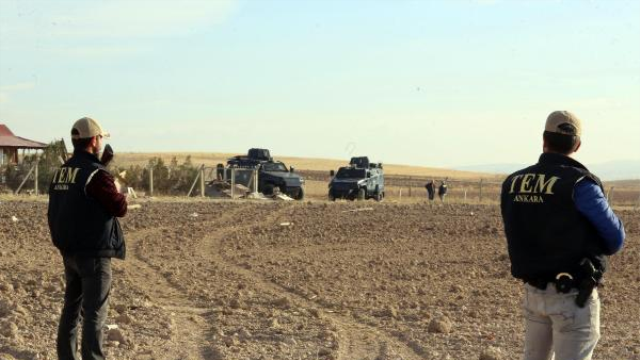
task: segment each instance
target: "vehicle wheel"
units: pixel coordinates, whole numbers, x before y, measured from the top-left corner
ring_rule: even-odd
[[[264,185],[262,193],[267,196],[269,196],[273,195],[274,191],[274,186],[270,184],[265,184],[267,185]]]
[[[361,201],[366,199],[366,190],[363,188],[358,189],[357,200]]]
[[[294,198],[297,200],[304,200],[304,194],[305,196],[303,188],[300,188],[298,193],[296,197]]]
[[[335,202],[336,200],[336,198],[331,190],[330,190],[328,194],[328,198],[330,202],[331,201]]]

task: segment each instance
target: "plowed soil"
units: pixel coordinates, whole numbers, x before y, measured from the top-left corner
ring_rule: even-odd
[[[233,360],[264,359],[403,360],[426,359],[520,359],[524,327],[520,307],[522,286],[511,278],[499,208],[490,206],[336,202],[264,203],[226,201],[143,201],[122,220],[129,250],[126,261],[113,261],[114,280],[108,321],[107,348],[110,359],[218,359]],[[46,220],[46,201],[0,201],[0,359],[55,359],[55,334],[64,292],[63,269],[60,256],[51,243]],[[627,229],[627,243],[623,252],[613,257],[602,294],[602,337],[596,352],[596,360],[640,360],[640,212],[620,211]]]

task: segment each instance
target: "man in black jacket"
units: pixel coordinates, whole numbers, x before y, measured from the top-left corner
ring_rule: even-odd
[[[573,114],[566,111],[557,111],[549,114],[543,135],[543,152],[537,164],[511,174],[502,185],[501,207],[511,264],[512,275],[524,282],[525,294],[524,308],[526,329],[524,351],[524,360],[549,360],[555,355],[555,360],[590,360],[600,335],[600,303],[596,287],[606,269],[607,256],[615,253],[622,248],[625,236],[623,225],[611,209],[604,195],[601,181],[584,166],[571,157],[581,146],[581,121]]]
[[[438,189],[438,195],[441,201],[444,202],[448,191],[448,186],[447,182],[448,178],[446,179],[441,181],[441,183]]]
[[[54,173],[49,190],[48,220],[53,243],[60,251],[63,258],[66,282],[64,304],[58,329],[57,352],[60,360],[78,360],[78,330],[80,317],[82,314],[82,342],[81,351],[83,360],[100,360],[105,359],[102,328],[106,320],[112,276],[111,267],[111,258],[125,259],[125,245],[122,230],[117,218],[125,215],[127,210],[126,197],[117,190],[114,180],[98,157],[102,147],[102,139],[108,135],[95,120],[85,117],[75,122],[71,131],[71,137],[74,148],[73,156]]]
[[[433,201],[435,197],[435,184],[434,180],[428,180],[430,181],[426,183],[425,187],[427,191],[428,195],[428,199],[431,201]]]

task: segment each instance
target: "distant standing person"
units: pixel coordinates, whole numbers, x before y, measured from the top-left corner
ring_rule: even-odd
[[[224,171],[225,173],[224,165],[220,163],[216,165],[216,177],[218,181],[223,181],[224,179]]]
[[[447,180],[442,180],[440,185],[438,189],[438,195],[441,201],[444,202],[447,194],[448,190]]]
[[[623,224],[608,206],[600,180],[579,162],[572,158],[581,145],[581,121],[574,115],[565,111],[555,111],[548,116],[543,135],[543,153],[536,164],[510,175],[502,185],[501,207],[511,264],[512,275],[524,282],[524,301],[525,329],[524,360],[546,360],[554,357],[558,360],[590,360],[600,336],[600,304],[597,287],[606,269],[607,256],[618,252],[623,246],[625,235]]]
[[[78,360],[78,334],[79,320],[82,312],[82,338],[81,353],[83,360],[105,360],[102,329],[106,321],[112,277],[111,258],[125,259],[125,244],[122,230],[117,218],[125,215],[127,210],[126,197],[118,191],[113,178],[98,158],[102,147],[102,139],[108,135],[95,120],[85,117],[75,122],[70,133],[74,149],[73,156],[54,173],[49,191],[48,221],[53,243],[60,250],[63,260],[65,275],[65,289],[64,302],[58,330],[57,345],[57,353],[60,360]]]
[[[435,185],[434,180],[430,180],[426,183],[425,187],[428,195],[428,199],[432,202],[435,198]]]

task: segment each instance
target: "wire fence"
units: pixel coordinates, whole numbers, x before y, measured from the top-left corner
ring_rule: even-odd
[[[151,160],[147,166],[132,166],[128,168],[110,168],[111,172],[126,186],[134,189],[139,196],[207,196],[236,197],[248,192],[257,192],[259,187],[259,172],[253,168],[233,168],[209,167],[204,165],[194,166],[188,157],[181,165],[174,159],[170,164],[164,164],[160,158]],[[0,191],[5,193],[22,194],[46,194],[52,176],[57,166],[36,159],[17,165],[8,165],[0,166]],[[446,179],[448,187],[444,202],[467,203],[500,203],[501,182],[494,179]],[[396,175],[386,175],[385,180],[385,194],[387,198],[399,201],[414,201],[429,198],[424,184],[434,178]],[[640,209],[640,179],[622,182],[605,182],[605,194],[611,206],[628,207]],[[316,191],[306,191],[311,198],[326,198],[326,188],[324,184],[330,181],[329,172],[313,171],[300,171],[306,179],[318,184]],[[216,182],[227,183],[231,186],[213,188],[211,184]],[[443,179],[435,179],[436,202],[444,201],[437,196],[437,186]]]
[[[111,168],[110,171],[121,185],[127,188],[135,189],[134,194],[142,196],[223,196],[228,195],[232,197],[243,195],[247,192],[257,192],[259,179],[257,168],[228,168],[208,167],[204,165],[194,166],[188,163],[180,165],[167,166],[162,163],[155,162],[143,167]],[[0,193],[32,195],[47,194],[52,176],[58,167],[36,161],[0,166]],[[211,189],[210,185],[217,180],[221,183],[226,183],[230,186]]]
[[[499,203],[500,201],[502,182],[493,180],[480,179],[474,180],[450,180],[447,181],[447,194],[443,201],[470,203]],[[604,182],[604,188],[605,195],[611,206],[622,207],[628,207],[640,209],[640,180],[635,181],[626,181],[621,185],[616,182]],[[391,196],[400,200],[412,200],[421,198],[428,199],[428,194],[424,186],[426,181],[422,184],[414,181],[409,183],[386,181],[387,197]],[[438,182],[436,179],[436,192],[435,201],[442,201],[437,194],[437,186]]]
[[[415,201],[428,199],[428,193],[425,186],[429,181],[434,180],[435,185],[435,202],[442,202],[438,196],[438,186],[444,179],[447,184],[447,194],[444,198],[444,202],[483,204],[496,204],[500,202],[502,179],[498,177],[470,179],[450,179],[426,176],[385,175],[385,197],[390,200],[401,201]],[[629,207],[640,209],[640,180],[604,182],[605,194],[611,205],[618,207]],[[317,171],[301,171],[305,178],[322,184],[329,182],[331,178],[329,172]]]

